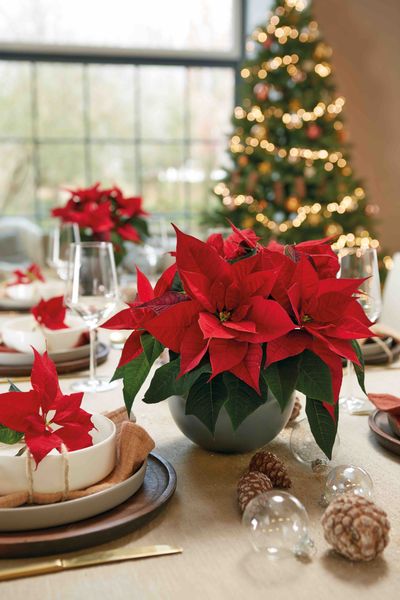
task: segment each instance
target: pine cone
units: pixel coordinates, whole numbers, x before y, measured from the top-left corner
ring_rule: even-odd
[[[389,535],[390,525],[386,513],[372,502],[364,498],[351,493],[345,493],[334,500],[327,508],[322,518],[322,522],[325,538],[334,548],[338,552],[350,560],[359,561],[368,561],[373,559],[382,552],[389,542]]]
[[[295,402],[293,407],[292,412],[287,425],[288,425],[292,424],[294,420],[298,417],[301,411],[302,407],[302,405],[299,399],[296,396]]]
[[[243,512],[250,501],[257,496],[273,488],[272,482],[264,473],[246,471],[240,478],[237,486],[238,500],[240,510]]]
[[[249,465],[249,471],[258,471],[268,476],[274,487],[284,488],[286,489],[291,487],[292,483],[288,475],[286,467],[282,461],[274,454],[268,451],[258,451],[252,458]]]

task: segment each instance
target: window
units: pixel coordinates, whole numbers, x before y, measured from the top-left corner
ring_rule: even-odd
[[[222,177],[234,98],[236,69],[242,50],[238,33],[241,2],[237,0],[169,0],[150,0],[146,2],[86,0],[68,0],[0,0],[0,214],[21,214],[45,223],[50,208],[64,199],[66,188],[100,182],[106,185],[116,183],[128,193],[142,194],[149,212],[192,223],[206,207],[214,181]]]

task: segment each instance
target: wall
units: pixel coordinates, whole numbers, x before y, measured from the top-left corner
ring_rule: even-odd
[[[370,201],[380,206],[378,231],[381,242],[385,249],[392,251],[400,250],[400,70],[400,0],[314,0],[315,15],[323,35],[334,51],[333,60],[339,92],[345,96],[346,103],[344,112],[353,148],[353,164],[357,175],[363,178]]]

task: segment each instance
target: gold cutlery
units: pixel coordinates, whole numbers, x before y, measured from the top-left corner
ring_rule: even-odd
[[[174,554],[182,553],[184,549],[167,545],[152,545],[143,547],[122,548],[86,553],[76,553],[55,558],[44,559],[28,565],[20,565],[9,567],[4,569],[0,568],[0,581],[51,573],[72,569],[137,559]]]

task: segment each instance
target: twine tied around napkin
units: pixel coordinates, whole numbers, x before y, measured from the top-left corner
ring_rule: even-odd
[[[121,409],[105,415],[116,423],[118,436],[117,445],[117,461],[114,470],[103,480],[83,490],[69,491],[68,475],[69,467],[67,452],[63,453],[64,463],[64,490],[56,493],[38,493],[33,490],[32,457],[28,456],[27,465],[27,470],[29,486],[28,491],[19,492],[0,496],[0,508],[12,508],[27,504],[49,504],[84,497],[111,487],[125,480],[138,470],[155,445],[153,440],[143,428],[136,424],[127,420],[125,409]]]

